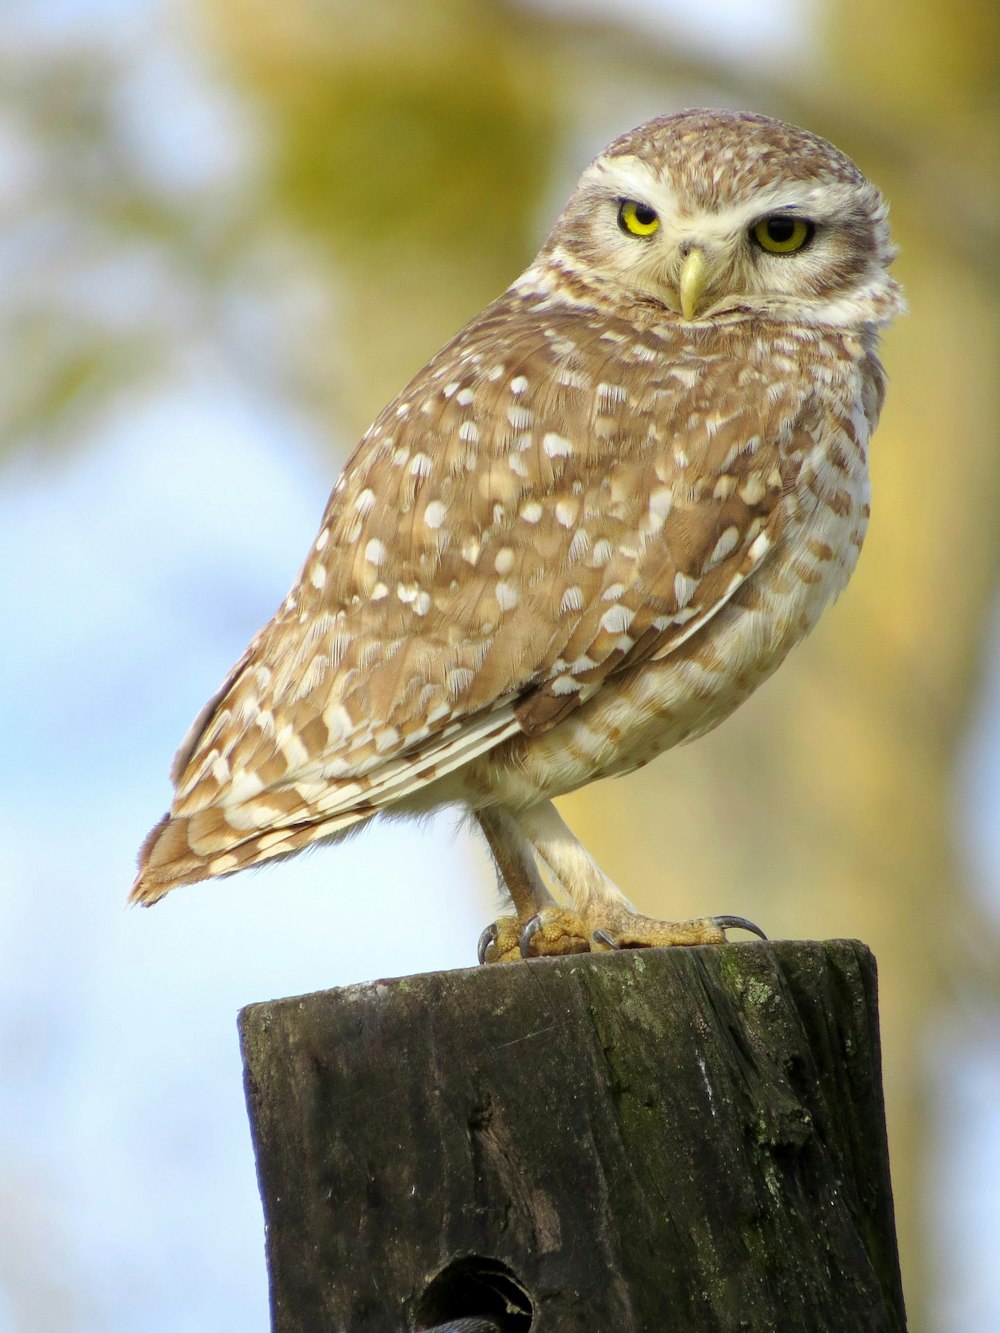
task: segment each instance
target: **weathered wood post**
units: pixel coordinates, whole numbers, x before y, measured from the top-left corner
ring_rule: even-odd
[[[863,944],[836,941],[733,945],[579,956],[401,978],[249,1007],[240,1016],[249,1110],[265,1213],[274,1329],[281,1333],[401,1333],[479,1315],[472,1327],[547,1333],[818,1333],[888,1333],[906,1328],[896,1249],[880,1076],[875,962]]]

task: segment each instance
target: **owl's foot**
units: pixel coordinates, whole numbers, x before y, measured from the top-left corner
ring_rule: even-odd
[[[479,941],[478,955],[480,963],[509,962],[531,957],[554,956],[589,952],[591,948],[590,937],[585,924],[574,911],[557,906],[547,906],[523,923],[515,916],[502,917],[484,930]]]
[[[522,957],[557,956],[589,952],[591,948],[590,933],[585,923],[573,910],[558,906],[550,906],[541,910],[524,925],[518,940]]]
[[[726,943],[728,929],[743,929],[766,941],[767,935],[747,918],[727,915],[674,922],[648,917],[624,909],[609,912],[606,908],[586,922],[572,910],[548,906],[523,925],[515,915],[501,918],[483,931],[479,941],[478,955],[480,963],[511,962],[525,958],[653,947],[668,947]]]
[[[516,916],[505,916],[493,922],[483,930],[479,938],[477,952],[479,964],[516,961],[522,957],[519,942],[522,925]]]
[[[742,928],[766,939],[759,927],[741,917],[725,916],[699,918],[677,922],[660,920],[637,913],[631,904],[569,830],[551,802],[542,802],[521,813],[520,820],[529,841],[573,902],[584,926],[581,934],[598,950],[726,943],[726,929]]]
[[[539,875],[532,851],[514,819],[500,807],[491,807],[476,814],[514,904],[516,915],[502,917],[484,930],[479,941],[478,955],[480,963],[508,962],[536,956],[554,956],[588,952],[590,948],[590,930],[575,912],[558,905]]]
[[[480,963],[505,962],[540,956],[557,956],[613,949],[678,946],[726,943],[726,929],[740,928],[767,939],[763,931],[747,919],[735,916],[706,917],[677,922],[660,920],[639,914],[565,826],[554,807],[548,801],[521,814],[530,842],[514,819],[498,806],[476,813],[514,902],[516,914],[500,918],[481,933],[478,952]],[[532,853],[533,846],[574,903],[573,909],[558,905],[540,878]]]
[[[683,946],[726,943],[726,930],[737,928],[746,930],[766,940],[765,932],[744,917],[724,916],[697,918],[678,922],[655,919],[626,910],[604,908],[587,924],[593,924],[592,937],[597,948],[624,949],[651,947]]]

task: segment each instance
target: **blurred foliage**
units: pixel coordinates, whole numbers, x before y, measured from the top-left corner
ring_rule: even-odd
[[[546,178],[548,133],[551,119],[544,90],[544,69],[503,7],[474,0],[391,2],[365,7],[339,0],[320,6],[275,6],[264,0],[213,0],[219,37],[226,44],[231,74],[266,102],[268,123],[281,128],[273,142],[276,202],[297,221],[313,227],[344,263],[419,262],[446,244],[461,265],[487,258],[503,282],[522,256],[528,240],[526,221]]]
[[[0,350],[8,373],[0,420],[0,449],[47,435],[50,439],[60,424],[76,435],[82,419],[105,405],[109,394],[136,375],[137,363],[135,344],[94,327],[94,321],[53,291],[53,277],[76,265],[77,247],[65,247],[66,232],[75,232],[84,213],[93,217],[95,196],[104,181],[115,179],[108,167],[108,71],[101,62],[61,53],[28,64],[8,59],[0,63],[0,112],[3,118],[3,145],[21,177],[20,190],[9,182],[0,201],[0,213],[8,249],[15,251],[0,312]]]
[[[817,9],[817,56],[769,73],[715,63],[631,30],[622,20],[548,16],[498,0],[200,0],[188,0],[181,33],[235,103],[249,141],[226,168],[178,185],[156,179],[122,91],[130,77],[127,52],[46,49],[0,67],[0,133],[16,150],[20,187],[0,191],[0,215],[17,259],[0,306],[0,342],[11,383],[0,420],[0,447],[75,440],[112,400],[222,344],[245,379],[293,400],[347,445],[416,367],[523,267],[561,201],[550,193],[555,174],[567,181],[608,138],[644,117],[695,101],[745,106],[805,123],[848,150],[889,194],[912,313],[885,340],[891,392],[873,454],[875,520],[850,593],[777,677],[719,732],[624,782],[597,784],[564,803],[570,822],[646,910],[674,916],[736,910],[785,935],[859,934],[880,956],[886,1084],[905,1282],[915,1331],[925,1326],[929,1241],[927,1032],[956,1010],[956,990],[994,1019],[995,939],[972,960],[967,942],[985,937],[965,892],[966,869],[953,827],[951,785],[973,706],[1000,554],[996,370],[998,356],[996,144],[1000,135],[1000,9],[993,0],[950,8],[929,0],[831,0]]]
[[[343,305],[339,319],[344,334],[336,403],[339,417],[357,432],[365,427],[380,399],[391,397],[433,349],[508,283],[531,251],[538,199],[548,179],[555,121],[548,61],[528,39],[531,25],[521,11],[487,0],[388,0],[364,8],[345,0],[275,6],[266,0],[210,0],[213,28],[227,74],[264,110],[271,155],[271,203],[282,217],[308,229],[318,250],[335,265],[332,280]]]
[[[42,448],[77,443],[115,400],[153,382],[184,350],[204,324],[218,321],[220,287],[240,260],[241,240],[226,209],[206,206],[204,192],[181,192],[151,174],[142,137],[128,118],[128,53],[93,45],[44,44],[19,55],[0,54],[0,144],[6,168],[0,191],[0,223],[4,238],[3,298],[0,302],[0,350],[5,366],[5,392],[0,402],[0,448]]]

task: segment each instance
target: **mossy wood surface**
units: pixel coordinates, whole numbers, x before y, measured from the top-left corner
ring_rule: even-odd
[[[266,1221],[273,1327],[279,1333],[394,1333],[504,1306],[499,1327],[543,1333],[774,1333],[888,1333],[906,1328],[897,1260],[881,1088],[875,962],[857,941],[760,943],[588,955],[415,976],[250,1006],[240,1015],[249,1110]],[[515,1314],[523,1288],[533,1314]]]

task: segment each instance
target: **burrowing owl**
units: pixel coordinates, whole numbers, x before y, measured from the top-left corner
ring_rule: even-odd
[[[653,120],[617,139],[588,167],[536,259],[505,293],[461,330],[375,419],[335,485],[318,534],[293,589],[199,716],[174,762],[174,806],[144,843],[133,899],[150,904],[176,885],[228,874],[333,838],[380,812],[405,815],[456,802],[472,811],[484,831],[517,910],[484,934],[487,958],[625,945],[721,942],[734,917],[663,923],[639,915],[562,823],[550,800],[597,778],[628,772],[719,723],[773,671],[845,585],[863,542],[869,510],[867,447],[883,401],[884,375],[876,354],[877,332],[901,307],[883,198],[846,156],[813,134],[761,116],[697,109]],[[539,860],[567,899],[561,906],[540,878]]]

